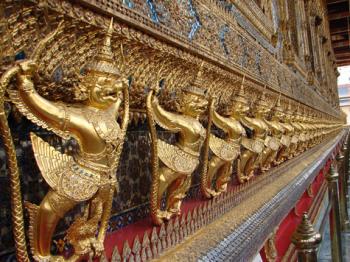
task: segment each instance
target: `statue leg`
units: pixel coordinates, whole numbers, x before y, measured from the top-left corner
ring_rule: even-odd
[[[240,161],[240,167],[241,173],[240,171],[242,182],[250,177],[254,175],[254,168],[255,170],[254,164],[258,156],[256,153],[249,150],[244,150],[244,151],[241,156]]]
[[[276,163],[279,164],[285,161],[285,156],[287,153],[287,149],[289,149],[285,146],[283,144],[277,154],[276,159]]]
[[[173,184],[174,183],[179,182],[179,177],[184,176],[184,174],[178,173],[169,168],[165,167],[162,167],[159,171],[160,176],[159,177],[158,199],[158,213],[157,211],[159,218],[171,219],[170,218],[172,214],[172,213],[168,212],[168,208],[167,207],[165,212],[161,210],[161,203],[163,196],[166,191],[168,191],[168,196],[170,191],[169,186]],[[168,207],[168,206],[169,196],[168,198],[167,196],[166,206]]]
[[[96,237],[95,237],[102,214],[103,208],[102,199],[97,195],[91,199],[89,203],[85,208],[83,216],[76,218],[67,231],[66,237],[74,248],[74,253],[75,257],[80,257],[84,255],[90,254],[94,255],[100,255],[99,251],[103,250],[103,243],[100,247],[100,242],[96,241]]]
[[[299,141],[301,142],[298,142],[297,147],[295,153],[294,157],[295,156],[296,156],[302,153],[303,151],[303,142]]]
[[[42,201],[38,209],[36,216],[36,221],[33,221],[35,225],[36,229],[33,233],[33,240],[34,244],[37,248],[36,252],[39,253],[37,255],[45,257],[50,255],[51,240],[55,230],[58,222],[64,215],[67,212],[75,206],[78,203],[70,199],[57,194],[54,190],[50,190],[46,195]]]
[[[280,163],[278,160],[278,154],[279,150],[275,150],[277,151],[272,151],[272,152],[269,159],[270,165],[272,164],[277,165],[281,164]]]
[[[101,202],[102,211],[97,204],[92,208],[90,212],[92,217],[96,217],[99,219],[96,223],[96,228],[100,222],[99,232],[97,237],[97,241],[93,243],[94,250],[97,257],[103,254],[104,248],[104,241],[108,225],[108,222],[110,218],[113,200],[115,189],[115,185],[104,185],[98,190],[97,194],[94,198]],[[93,203],[94,199],[92,202]]]
[[[240,170],[242,175],[245,175],[245,168],[247,164],[248,160],[249,160],[251,155],[249,150],[243,150],[243,151],[240,157]]]
[[[288,159],[290,159],[294,157],[295,155],[296,157],[296,152],[297,144],[295,143],[291,143],[290,146],[288,157]]]
[[[240,156],[237,160],[237,165],[236,170],[237,174],[237,178],[239,182],[240,184],[241,182],[241,184],[245,182],[245,177],[243,171],[244,171],[241,164],[241,158]]]
[[[270,157],[272,153],[272,150],[269,148],[265,147],[261,155],[261,157],[259,163],[256,163],[257,167],[259,165],[260,167],[262,172],[264,172],[270,169]]]
[[[168,189],[167,206],[167,210],[174,214],[180,215],[181,211],[181,205],[182,201],[186,195],[187,192],[191,185],[192,177],[191,175],[185,175],[183,173],[181,177],[180,177],[171,184]]]
[[[76,219],[67,232],[67,238],[74,247],[75,251],[79,256],[91,253],[95,256],[101,256],[104,250],[104,246],[103,244],[110,216],[115,188],[114,185],[105,185],[100,187],[94,197],[90,200],[89,204],[86,208],[83,216]],[[99,226],[97,238],[96,237],[96,233]]]
[[[225,192],[227,189],[227,185],[230,180],[231,180],[232,168],[232,163],[230,162],[224,162],[224,165],[222,165],[218,172],[218,177],[216,181],[216,191],[221,192]]]
[[[256,168],[258,168],[259,167],[261,159],[260,161],[260,159],[261,153],[260,155],[254,152],[251,152],[251,156],[246,166],[245,174],[246,174],[248,181],[252,176],[253,178]]]
[[[217,156],[213,156],[209,164],[209,169],[208,169],[206,189],[208,196],[208,197],[213,196],[217,195],[216,194],[215,190],[213,188],[213,181],[215,177],[216,176],[217,176],[219,171],[221,168],[226,162],[218,157]]]

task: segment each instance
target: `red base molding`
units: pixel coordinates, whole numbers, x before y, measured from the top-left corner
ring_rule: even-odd
[[[301,221],[301,217],[304,212],[307,212],[312,222],[315,221],[325,194],[327,193],[327,186],[324,175],[328,172],[330,168],[331,160],[329,160],[324,167],[319,173],[310,186],[310,189],[304,192],[302,196],[299,200],[294,209],[291,210],[282,222],[278,227],[275,238],[275,245],[277,253],[277,257],[275,261],[296,261],[296,251],[294,246],[291,242],[291,237],[296,228]],[[260,254],[264,262],[268,260],[265,253],[264,248],[261,248]]]

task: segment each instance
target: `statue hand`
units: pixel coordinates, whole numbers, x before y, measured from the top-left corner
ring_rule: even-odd
[[[127,78],[123,78],[122,80],[123,86],[123,90],[125,87],[125,89],[129,88],[129,80]]]
[[[32,60],[23,60],[25,61],[21,61],[18,65],[20,68],[22,72],[22,73],[19,74],[32,75],[35,73],[36,73],[38,67],[36,63]]]
[[[18,84],[19,89],[25,91],[26,93],[30,93],[34,91],[34,84],[32,80],[32,76],[36,73],[37,69],[37,67],[36,63],[32,60],[27,60],[23,61],[18,64],[19,70],[17,74],[17,78],[19,82],[19,86]]]
[[[94,250],[95,256],[99,257],[100,256],[103,254],[104,250],[104,248],[103,241],[96,240],[91,243],[92,247]]]
[[[160,88],[160,87],[156,85],[152,85],[150,88],[150,91],[153,91],[154,95],[158,95],[161,89]]]
[[[213,117],[214,111],[216,107],[216,96],[210,96],[208,100],[209,100],[208,108],[210,116]]]

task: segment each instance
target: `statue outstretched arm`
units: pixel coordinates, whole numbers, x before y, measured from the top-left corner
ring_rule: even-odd
[[[178,119],[178,115],[167,111],[162,108],[159,104],[158,98],[154,96],[150,99],[150,103],[147,106],[151,107],[154,114],[155,121],[163,128],[173,132],[177,132],[181,131],[181,123],[179,123]]]
[[[254,119],[247,117],[242,117],[240,120],[241,124],[246,127],[252,131],[254,131],[255,130],[253,122]]]
[[[228,122],[230,121],[228,119],[220,115],[215,111],[213,111],[212,118],[213,123],[218,127],[228,133],[232,127],[231,128]]]
[[[71,125],[73,119],[70,119],[71,117],[67,110],[66,106],[64,105],[57,104],[46,99],[39,94],[35,89],[32,77],[36,69],[36,65],[32,60],[27,60],[18,65],[20,67],[20,71],[17,75],[18,91],[17,96],[17,103],[15,102],[13,103],[26,107],[25,111],[26,109],[33,119],[33,116],[37,121],[34,122],[40,122],[44,123],[40,126],[49,127],[49,129],[57,130],[63,132],[73,129]],[[11,96],[15,99],[14,95]]]
[[[119,110],[122,103],[123,101],[124,103],[124,107],[128,109],[129,109],[129,93],[128,89],[129,87],[129,83],[128,79],[124,78],[120,78],[122,79],[118,79],[114,85],[113,89],[116,90],[121,91],[123,94],[123,98],[119,97],[118,98],[111,109],[112,112],[111,112],[117,119],[119,115]],[[128,117],[124,117],[125,115],[125,111],[123,115],[122,127],[128,124]]]

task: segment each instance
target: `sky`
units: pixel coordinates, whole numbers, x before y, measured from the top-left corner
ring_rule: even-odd
[[[338,67],[338,72],[339,70],[340,76],[338,78],[338,85],[345,84],[349,84],[350,82],[350,66],[344,66],[342,67]]]

